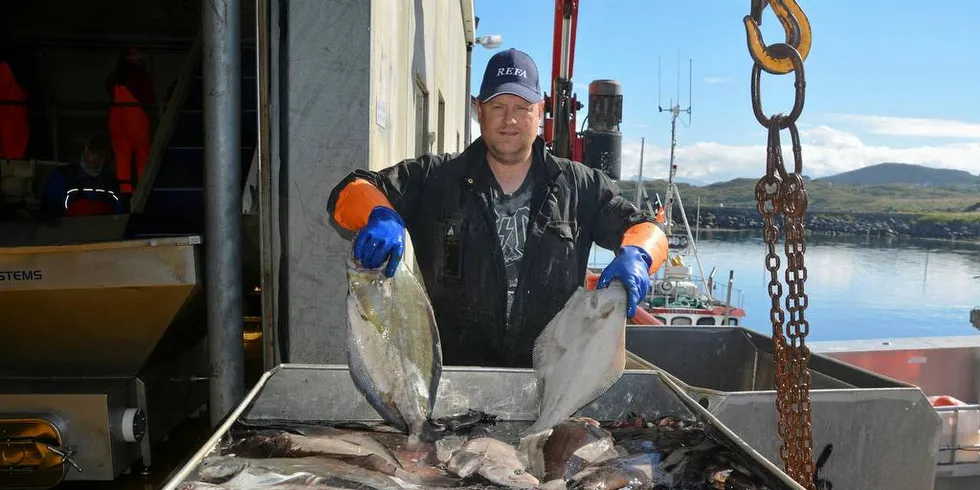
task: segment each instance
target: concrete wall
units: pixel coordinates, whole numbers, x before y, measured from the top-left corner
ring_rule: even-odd
[[[465,111],[465,47],[462,11],[458,0],[292,0],[288,3],[285,53],[280,54],[281,63],[287,63],[286,79],[279,82],[286,94],[286,129],[280,136],[287,146],[284,167],[287,189],[286,266],[288,304],[284,323],[289,327],[289,363],[346,363],[346,282],[344,262],[351,244],[332,229],[324,210],[332,186],[355,168],[379,169],[424,152],[438,152],[441,138],[443,151],[455,152],[463,146]],[[429,92],[423,107],[416,104],[416,86]],[[419,123],[427,125],[434,138],[418,139]],[[440,125],[440,97],[444,104],[444,122]]]

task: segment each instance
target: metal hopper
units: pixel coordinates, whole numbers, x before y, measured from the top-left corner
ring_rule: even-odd
[[[0,462],[0,486],[45,488],[64,480],[112,480],[140,459],[147,467],[151,463],[150,446],[207,401],[207,387],[200,375],[207,372],[206,332],[200,291],[199,236],[24,247],[0,247],[0,442],[0,448],[22,456]]]
[[[162,490],[174,490],[184,483],[195,479],[202,463],[209,455],[215,454],[219,443],[229,436],[229,432],[237,423],[256,424],[287,421],[360,422],[375,422],[381,419],[354,386],[347,366],[283,364],[266,372],[253,389],[211,437],[185,465],[174,472]],[[617,383],[601,396],[578,413],[602,421],[621,419],[631,412],[653,415],[670,415],[700,419],[708,423],[715,435],[746,461],[749,468],[771,489],[803,489],[778,468],[754,450],[691,398],[673,381],[658,371],[640,370],[627,370]],[[436,417],[464,412],[468,409],[482,410],[498,416],[498,421],[530,423],[536,418],[539,401],[539,385],[533,369],[507,369],[446,366],[443,371],[434,411]]]
[[[924,490],[933,488],[939,447],[941,420],[922,391],[917,387],[864,370],[812,352],[809,367],[812,379],[810,398],[812,409],[813,457],[816,461],[825,450],[830,454],[817,476],[836,487]],[[767,458],[780,464],[774,377],[775,373],[772,339],[741,327],[631,327],[627,329],[627,349],[649,363],[649,367],[662,369],[719,420]]]

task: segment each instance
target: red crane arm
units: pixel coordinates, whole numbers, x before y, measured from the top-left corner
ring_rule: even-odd
[[[551,88],[551,96],[547,99],[545,113],[544,138],[555,155],[581,161],[581,143],[575,130],[576,122],[575,112],[581,107],[572,94],[572,76],[573,72],[578,11],[578,0],[556,0],[553,39],[553,50]]]
[[[579,0],[556,0],[553,39],[553,54],[551,79],[552,83],[552,91],[554,91],[554,81],[560,77],[571,80],[573,73],[576,41],[578,8]],[[563,38],[565,34],[564,24],[567,17],[568,23],[568,44],[567,73],[561,73],[564,48]]]

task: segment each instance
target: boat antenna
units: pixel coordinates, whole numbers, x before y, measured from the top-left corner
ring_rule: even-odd
[[[674,180],[677,170],[677,166],[675,156],[677,140],[676,136],[677,130],[677,121],[681,113],[688,114],[688,124],[684,125],[689,128],[692,112],[692,89],[693,85],[690,79],[693,72],[693,60],[689,60],[689,103],[687,108],[683,109],[679,106],[680,96],[680,52],[678,49],[678,59],[677,102],[671,99],[669,107],[665,108],[661,105],[659,98],[660,89],[659,85],[660,75],[660,60],[658,56],[658,112],[668,112],[671,117],[671,141],[669,161],[669,169],[668,186],[666,194],[667,200],[665,210],[665,224],[666,228],[665,232],[669,236],[671,232],[673,220],[672,210],[674,201]]]

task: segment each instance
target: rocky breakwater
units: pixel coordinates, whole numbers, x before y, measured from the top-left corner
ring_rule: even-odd
[[[980,238],[980,219],[975,220],[951,218],[945,220],[943,215],[903,213],[853,213],[808,211],[805,224],[808,231],[817,233],[854,235],[903,236],[920,238],[961,239],[975,240]],[[700,227],[704,229],[743,230],[762,230],[762,217],[756,209],[740,208],[701,208]],[[683,218],[675,211],[674,222],[679,223]],[[695,226],[694,217],[689,215],[691,226]]]

